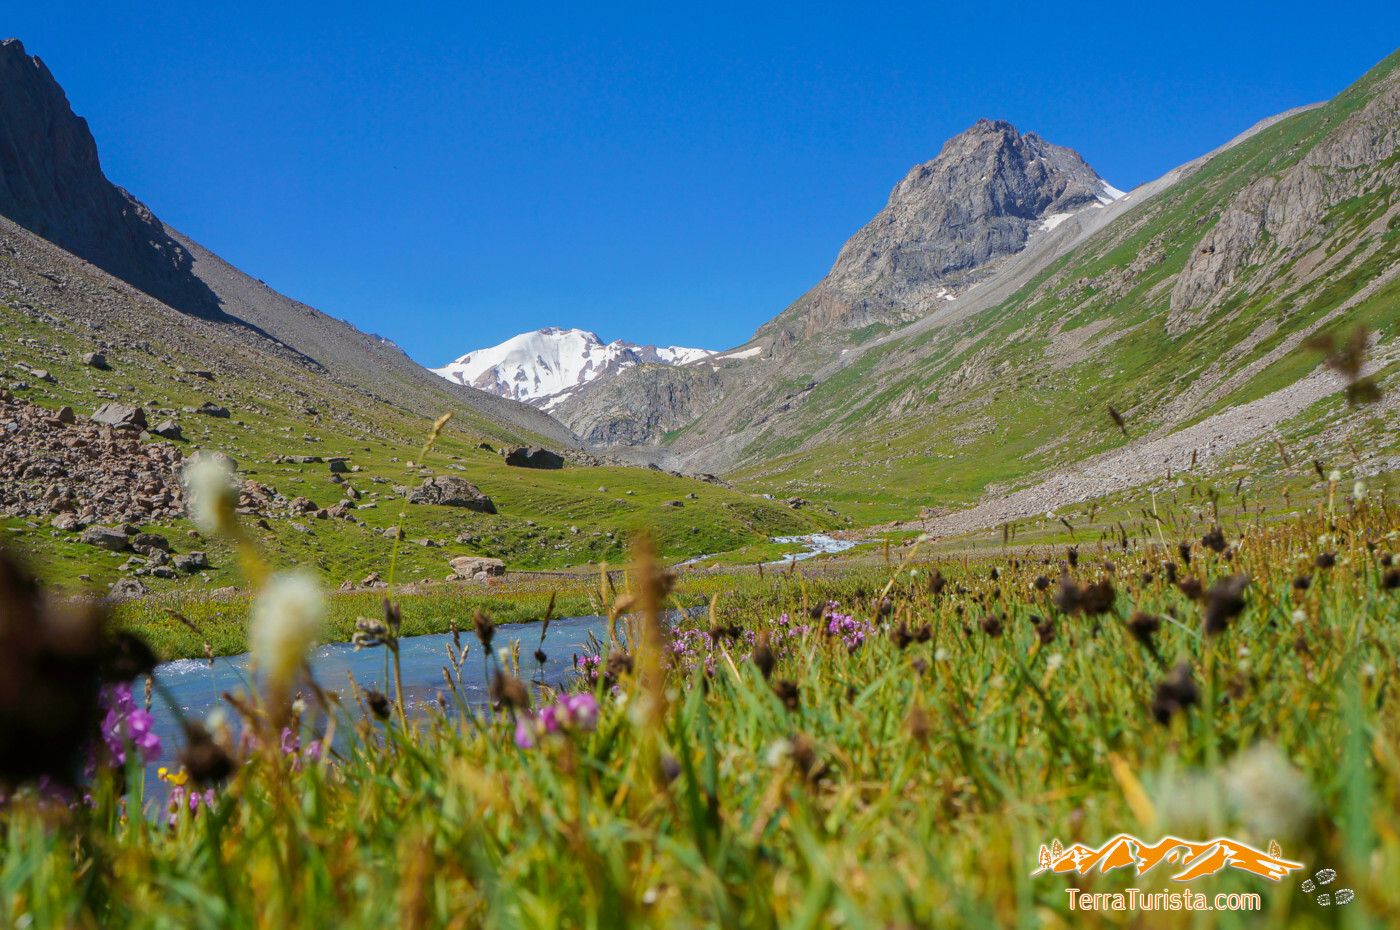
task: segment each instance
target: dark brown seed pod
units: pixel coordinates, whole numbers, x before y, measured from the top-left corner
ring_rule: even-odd
[[[474,613],[473,625],[479,641],[483,648],[489,650],[494,637],[495,625],[491,619],[478,609]]]
[[[1243,594],[1250,582],[1249,576],[1242,574],[1236,574],[1220,580],[1213,585],[1207,595],[1205,614],[1205,632],[1209,635],[1221,633],[1227,628],[1231,620],[1242,612],[1246,606]]]
[[[365,693],[365,701],[371,712],[380,720],[389,720],[391,705],[389,699],[383,693],[373,689],[367,689]]]
[[[782,679],[773,683],[773,691],[788,712],[796,712],[800,705],[800,690],[797,684],[791,680]]]
[[[1157,685],[1151,707],[1152,713],[1157,722],[1163,725],[1169,724],[1171,717],[1185,708],[1197,703],[1199,694],[1193,678],[1190,666],[1182,662],[1169,674],[1167,678]]]
[[[768,636],[765,630],[759,637],[756,645],[751,656],[754,665],[759,669],[765,680],[770,679],[776,663],[776,658],[768,643]]]
[[[517,678],[497,670],[493,675],[489,687],[489,694],[493,702],[518,709],[524,709],[528,707],[529,701],[528,691],[523,683]]]
[[[232,758],[212,737],[201,723],[192,721],[185,724],[186,744],[179,756],[179,760],[195,783],[202,786],[210,786],[226,780],[238,767]]]
[[[1161,624],[1160,619],[1156,616],[1137,611],[1127,620],[1127,628],[1134,638],[1145,645],[1151,645],[1154,637],[1160,629]]]

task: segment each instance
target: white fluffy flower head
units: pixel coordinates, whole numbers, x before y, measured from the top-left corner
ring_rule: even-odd
[[[234,484],[234,477],[225,459],[202,454],[197,461],[185,469],[183,477],[187,502],[192,517],[201,530],[208,532],[226,531],[231,527],[238,502],[238,492]]]
[[[251,650],[259,668],[266,677],[270,689],[284,692],[300,667],[307,650],[315,640],[320,630],[324,614],[324,600],[319,586],[315,579],[304,573],[294,572],[275,575],[265,586],[254,604],[249,636]]]

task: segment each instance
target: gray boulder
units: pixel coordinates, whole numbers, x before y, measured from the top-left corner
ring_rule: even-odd
[[[94,422],[115,427],[129,427],[139,429],[145,429],[147,425],[146,415],[141,407],[112,402],[108,402],[99,407],[89,418]]]
[[[407,495],[409,503],[462,507],[475,511],[490,514],[496,514],[497,510],[493,501],[481,492],[479,488],[464,479],[452,476],[435,476],[424,480],[422,484]]]
[[[563,468],[565,460],[560,454],[540,447],[519,446],[505,451],[505,462],[508,466],[541,469],[558,469]]]
[[[168,553],[171,549],[169,541],[161,535],[152,533],[139,533],[130,539],[131,546],[139,551],[149,549],[160,550]]]
[[[125,599],[138,598],[146,595],[148,590],[143,583],[133,578],[125,578],[117,581],[109,588],[109,597],[117,599]]]
[[[205,552],[195,551],[185,554],[176,556],[173,561],[175,568],[186,573],[192,573],[206,569],[209,564]]]
[[[499,577],[505,574],[505,564],[501,559],[473,556],[465,556],[449,560],[454,574],[457,578],[465,580],[484,580],[489,577]]]
[[[125,532],[120,529],[100,526],[90,526],[82,533],[81,542],[114,552],[122,552],[127,550],[129,546],[129,540]]]
[[[154,428],[153,433],[166,439],[174,441],[184,440],[183,434],[180,426],[172,420],[166,419]]]

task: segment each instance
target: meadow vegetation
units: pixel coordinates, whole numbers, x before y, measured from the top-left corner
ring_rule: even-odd
[[[1192,892],[1260,893],[1264,914],[1169,912],[1151,915],[1151,926],[1391,926],[1400,916],[1400,754],[1396,754],[1400,515],[1392,496],[1333,477],[1286,520],[1221,526],[1218,506],[1164,502],[1161,532],[950,557],[913,546],[886,567],[805,577],[800,571],[756,575],[713,592],[710,608],[669,627],[659,609],[695,605],[697,591],[675,601],[675,580],[641,542],[626,577],[584,593],[612,616],[614,633],[562,695],[532,681],[529,636],[522,648],[473,603],[449,601],[463,653],[447,665],[441,713],[413,719],[388,695],[297,675],[260,693],[236,695],[215,724],[190,728],[187,746],[166,748],[166,781],[144,783],[138,752],[102,766],[78,793],[14,776],[0,819],[0,923],[27,927],[480,926],[1119,926],[1119,915],[1067,910],[1066,886],[1099,892],[1173,885],[1163,874],[1034,875],[1040,845],[1098,845],[1120,833],[1204,839],[1227,835],[1306,866],[1277,884],[1231,868],[1190,884]],[[355,602],[364,641],[392,650],[432,600],[397,596],[387,605]],[[1329,910],[1299,889],[1303,877],[1329,867],[1355,898]],[[491,706],[472,705],[451,682],[467,663],[485,663],[492,675]],[[306,611],[259,602],[255,617]]]

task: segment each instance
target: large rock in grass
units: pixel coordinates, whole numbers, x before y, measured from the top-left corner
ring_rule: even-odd
[[[504,452],[505,462],[508,466],[541,469],[558,469],[563,468],[565,460],[560,454],[540,447],[519,446]]]
[[[407,496],[408,502],[416,504],[433,504],[445,506],[462,507],[482,513],[496,514],[497,510],[493,501],[481,492],[479,488],[464,479],[452,476],[435,476],[424,480],[419,487],[410,491]]]
[[[113,402],[103,403],[89,418],[94,422],[120,428],[146,429],[147,424],[146,415],[142,407]]]
[[[82,533],[81,542],[114,552],[126,551],[130,545],[128,536],[120,529],[98,526],[90,526]]]
[[[465,556],[452,559],[450,563],[454,574],[458,579],[483,581],[491,577],[497,577],[505,575],[505,564],[501,559],[473,556]]]
[[[109,597],[116,599],[129,599],[143,597],[149,592],[143,583],[134,578],[122,578],[109,587]]]

